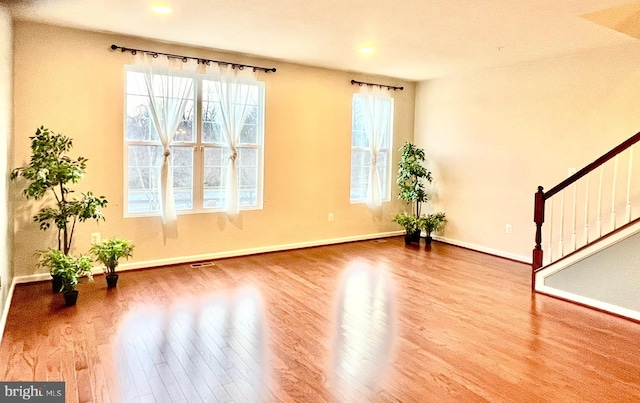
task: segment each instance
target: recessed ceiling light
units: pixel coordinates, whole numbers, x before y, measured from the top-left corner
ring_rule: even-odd
[[[374,49],[371,47],[362,47],[360,50],[361,53],[365,54],[369,54],[374,52]]]
[[[159,3],[152,5],[152,11],[158,14],[168,14],[172,12],[171,8],[165,4]]]

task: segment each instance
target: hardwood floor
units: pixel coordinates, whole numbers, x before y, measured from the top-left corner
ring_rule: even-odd
[[[104,277],[98,276],[93,284],[81,284],[77,307],[64,308],[61,296],[51,294],[49,282],[16,286],[0,351],[0,381],[66,380],[67,402],[230,402],[345,402],[350,401],[413,402],[474,401],[541,402],[576,401],[587,402],[640,401],[640,324],[530,292],[530,266],[435,242],[430,249],[404,246],[402,238],[392,238],[380,241],[369,241],[220,260],[210,267],[192,268],[186,265],[121,273],[117,289],[107,290]]]

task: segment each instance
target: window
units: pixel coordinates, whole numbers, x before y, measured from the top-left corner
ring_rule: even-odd
[[[221,104],[215,89],[215,82],[210,78],[182,73],[170,76],[159,76],[166,80],[166,85],[179,85],[182,80],[193,80],[193,90],[188,96],[184,115],[171,144],[171,164],[175,204],[177,212],[204,212],[225,211],[226,176],[230,154],[225,138],[225,126],[222,122]],[[145,86],[143,72],[127,66],[126,75],[125,159],[127,163],[125,170],[125,213],[131,216],[160,214],[160,196],[159,181],[160,169],[163,159],[163,148],[150,114],[148,93]],[[246,117],[237,147],[238,155],[236,162],[238,173],[239,203],[241,209],[262,209],[262,201],[264,110],[264,84],[260,82],[235,84],[248,98]]]
[[[351,176],[350,197],[351,203],[368,203],[367,197],[372,163],[371,157],[377,147],[377,157],[375,163],[379,181],[379,193],[382,201],[390,201],[391,155],[393,116],[393,98],[375,96],[359,93],[353,94],[352,111],[351,169]],[[376,98],[373,102],[371,97]]]

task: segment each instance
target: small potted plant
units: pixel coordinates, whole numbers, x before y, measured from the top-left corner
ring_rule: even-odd
[[[402,212],[404,213],[396,215],[393,219],[393,221],[399,224],[404,228],[406,232],[405,237],[405,244],[409,245],[412,242],[419,242],[421,229],[419,219],[413,215],[406,212]]]
[[[61,282],[61,288],[60,290],[63,294],[66,306],[72,306],[76,304],[78,293],[76,287],[81,277],[86,276],[92,281],[92,262],[90,257],[82,255],[76,256],[65,255],[61,250],[50,248],[39,252],[39,266],[48,268],[52,276],[58,276]]]
[[[426,243],[430,244],[432,240],[431,236],[432,232],[437,231],[447,222],[444,212],[439,212],[437,213],[430,214],[421,217],[420,222],[420,227],[425,230],[426,236]]]
[[[90,251],[95,257],[96,260],[104,265],[104,272],[105,270],[108,288],[116,287],[119,275],[115,271],[121,258],[125,258],[127,259],[132,256],[134,245],[131,241],[124,239],[115,237],[104,240],[100,243],[93,244]]]

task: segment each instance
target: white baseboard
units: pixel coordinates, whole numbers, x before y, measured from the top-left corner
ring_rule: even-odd
[[[520,255],[507,252],[482,246],[460,241],[444,237],[438,236],[433,236],[435,240],[454,245],[496,256],[501,257],[520,262],[528,264],[532,264],[532,258],[529,256]]]
[[[632,319],[636,321],[640,321],[640,312],[629,309],[608,303],[594,299],[575,294],[543,285],[539,287],[536,282],[536,291],[549,295],[558,297],[566,300],[571,301],[607,312],[610,312],[614,314]]]
[[[286,244],[211,253],[153,260],[123,263],[118,266],[118,271],[124,271],[186,263],[235,257],[297,249],[366,240],[404,235],[404,230],[388,232],[321,240]],[[531,264],[531,258],[456,240],[439,236],[434,236],[435,240],[457,246],[517,261],[524,263]],[[50,279],[50,273],[36,273],[36,274],[14,277],[14,283],[17,284],[44,281]],[[92,273],[97,274],[103,273],[101,267],[95,267]]]
[[[405,231],[393,231],[388,232],[329,239],[304,242],[276,245],[211,253],[153,260],[123,263],[118,266],[118,271],[124,271],[186,263],[251,255],[263,253],[274,252],[343,243],[404,235]],[[15,277],[14,280],[15,284],[43,281],[51,279],[49,272]],[[103,272],[101,267],[94,267],[93,273],[98,274]]]

